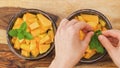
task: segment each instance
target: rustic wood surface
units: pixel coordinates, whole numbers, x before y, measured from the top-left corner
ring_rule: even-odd
[[[21,59],[11,52],[7,45],[6,36],[6,29],[9,24],[9,21],[10,19],[13,15],[23,9],[19,8],[12,8],[15,7],[32,8],[39,9],[52,13],[59,16],[58,23],[62,18],[66,17],[73,12],[79,9],[84,9],[89,8],[97,10],[101,12],[107,16],[107,17],[110,21],[114,29],[120,29],[120,8],[119,10],[120,4],[120,0],[98,0],[100,1],[96,0],[64,0],[65,1],[61,0],[29,0],[30,1],[26,0],[10,0],[4,1],[6,0],[0,0],[0,33],[0,68],[36,68],[34,67],[38,68],[41,67],[39,68],[47,67],[51,62],[53,58],[53,52],[46,57],[42,59],[34,61],[30,61]],[[97,62],[90,64],[85,64],[81,63],[76,66],[76,68],[117,68],[116,66],[111,60],[107,54],[105,57],[105,58]],[[10,7],[5,7],[5,6],[9,6]],[[56,5],[57,3],[57,7]]]

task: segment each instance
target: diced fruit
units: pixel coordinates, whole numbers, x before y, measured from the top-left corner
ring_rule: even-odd
[[[102,26],[104,27],[106,24],[103,20],[100,19],[99,21]]]
[[[20,48],[23,50],[27,50],[25,51],[30,52],[30,45],[25,44],[21,44]]]
[[[54,41],[54,34],[53,29],[52,29],[48,31],[48,34],[51,40],[51,41],[46,42],[48,43],[49,42],[50,43]]]
[[[92,50],[88,47],[84,56],[84,58],[88,59],[92,57],[92,56],[96,54],[96,51],[94,50]]]
[[[28,46],[30,44],[30,40],[25,39],[25,42]]]
[[[106,31],[107,29],[108,28],[104,27],[103,26],[102,31]]]
[[[41,39],[44,38],[47,34],[48,33],[44,33],[42,35],[41,33],[38,37]]]
[[[13,37],[11,41],[13,44],[14,44],[17,38],[15,37]]]
[[[31,30],[33,30],[39,27],[39,24],[36,22],[33,23],[29,25],[31,26],[29,26]]]
[[[81,17],[83,16],[78,16],[78,20],[84,22],[85,22],[83,18]]]
[[[32,18],[36,17],[36,15],[29,13],[27,13],[23,15],[23,20],[26,21]]]
[[[40,29],[42,28],[38,28],[36,29],[31,31],[31,33],[34,37],[40,35],[38,34],[43,34],[47,31],[45,30]]]
[[[37,47],[36,42],[36,40],[31,40],[30,45],[30,49],[31,51]]]
[[[24,40],[24,39],[19,40],[18,38],[18,40],[21,44]]]
[[[102,30],[102,28],[101,24],[98,24],[94,29],[94,31],[101,30]]]
[[[32,36],[34,37],[39,35],[40,33],[40,29],[38,28],[36,29],[31,31]]]
[[[25,24],[25,26],[23,26],[26,30],[26,34],[27,32],[31,33],[31,34],[33,38],[29,40],[27,38],[23,38],[20,40],[15,36],[16,37],[12,37],[11,41],[13,44],[15,49],[20,50],[21,55],[25,57],[29,57],[31,56],[36,57],[40,54],[42,54],[48,51],[52,42],[53,42],[54,38],[54,34],[53,30],[52,23],[48,18],[41,14],[37,14],[37,15],[30,13],[25,13],[22,18],[17,18],[13,27],[13,29],[20,29],[20,27],[23,22],[25,22],[27,24],[27,28]],[[23,30],[23,34],[25,34],[24,32]],[[21,32],[20,30],[18,31]]]
[[[29,27],[27,27],[27,32],[30,32],[31,31]]]
[[[98,23],[92,22],[87,22],[89,25],[95,29],[97,27]]]
[[[42,44],[43,44],[51,40],[48,34],[45,36],[45,37],[40,39],[39,43]]]
[[[36,48],[32,50],[31,49],[31,53],[33,57],[34,57],[38,56],[39,52],[39,50],[40,49]]]
[[[42,25],[43,28],[50,29],[51,25],[52,25],[51,21],[41,14],[37,14],[37,16],[40,22],[39,21],[40,25]]]
[[[47,52],[50,47],[50,44],[42,44],[40,45],[39,46],[39,50],[40,54],[42,54],[46,52]]]
[[[27,20],[27,24],[28,26],[33,23],[36,22],[38,22],[37,17],[33,17],[33,18]]]
[[[98,16],[96,15],[83,14],[81,14],[82,18],[87,22],[93,22],[97,24],[98,24],[99,20]]]
[[[78,17],[76,15],[74,19],[78,20]]]
[[[21,55],[25,56],[26,57],[30,57],[30,52],[23,50],[21,50]]]
[[[14,25],[13,28],[13,29],[17,29],[20,28],[20,27],[23,22],[24,21],[20,18],[16,18],[18,19],[16,20]]]
[[[19,50],[21,45],[20,44],[19,40],[17,39],[16,39],[14,44],[14,48],[18,50]]]
[[[80,30],[80,40],[83,40],[85,36],[85,33],[84,32]]]

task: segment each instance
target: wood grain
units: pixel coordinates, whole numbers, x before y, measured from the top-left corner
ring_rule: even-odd
[[[24,60],[20,58],[14,54],[12,53],[7,44],[6,31],[7,27],[12,16],[14,15],[23,9],[24,8],[14,8],[10,7],[12,8],[8,7],[10,8],[6,7],[2,7],[4,8],[0,8],[0,68],[31,68],[43,66],[48,66],[51,62],[54,56],[54,52],[51,53],[46,57],[42,59],[34,61]]]
[[[41,68],[49,66],[49,65],[53,59],[54,57],[54,51],[47,56],[45,58],[33,61],[25,60],[22,59],[18,57],[14,54],[13,54],[9,48],[8,48],[6,40],[6,31],[8,24],[9,26],[9,22],[11,18],[11,17],[23,9],[24,8],[20,8],[6,7],[2,7],[4,8],[0,8],[0,68],[33,68],[37,67],[36,68],[40,67]],[[100,61],[96,62],[92,64],[85,64],[81,63],[76,66],[76,68],[116,68],[115,64],[112,62],[108,55],[106,55],[105,58]]]

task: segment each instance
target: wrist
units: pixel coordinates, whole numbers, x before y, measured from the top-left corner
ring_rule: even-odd
[[[71,62],[67,62],[66,60],[63,60],[55,58],[50,65],[49,68],[73,68],[75,66],[69,63]]]

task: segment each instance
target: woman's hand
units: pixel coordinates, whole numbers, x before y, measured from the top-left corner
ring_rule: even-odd
[[[55,39],[55,49],[56,53],[55,58],[50,66],[50,68],[71,68],[78,63],[83,56],[84,53],[90,41],[91,37],[93,34],[93,32],[88,32],[93,29],[87,24],[82,22],[80,22],[74,19],[70,21],[66,20],[68,19],[63,19],[61,22],[56,34]],[[80,30],[84,30],[82,31],[86,32],[86,38],[85,36],[84,40],[81,41],[80,38],[80,33],[79,35]]]
[[[120,67],[120,31],[116,30],[108,30],[103,32],[102,31],[103,35],[100,35],[99,38],[100,41],[104,47],[105,47],[109,54],[112,59],[117,66]],[[106,37],[110,37],[113,38],[111,41]],[[116,39],[116,40],[115,41],[115,39]]]

